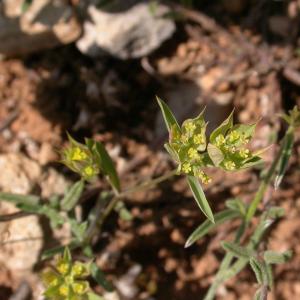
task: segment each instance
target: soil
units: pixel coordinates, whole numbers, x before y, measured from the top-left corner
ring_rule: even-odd
[[[247,12],[243,11],[237,15],[221,5],[210,5],[205,2],[201,7],[207,18],[218,16],[217,21],[221,24],[211,28],[190,15],[188,21],[178,23],[178,33],[152,56],[139,61],[120,61],[109,58],[94,61],[80,54],[73,44],[46,51],[21,59],[9,59],[0,61],[0,152],[5,153],[21,153],[36,161],[45,168],[53,167],[71,181],[77,178],[59,163],[57,150],[67,143],[66,131],[70,132],[76,139],[81,140],[85,137],[92,137],[103,142],[112,156],[121,175],[122,187],[126,188],[147,178],[158,176],[175,167],[162,148],[166,133],[159,124],[159,110],[155,101],[155,94],[159,95],[175,107],[175,113],[181,120],[192,117],[206,105],[208,121],[215,127],[234,106],[236,120],[247,123],[260,119],[252,147],[257,150],[274,142],[277,131],[281,137],[286,127],[277,115],[300,103],[300,84],[289,71],[300,72],[300,58],[296,51],[297,37],[291,41],[286,37],[263,31],[265,25],[262,16],[257,23],[253,16],[255,8]],[[131,222],[121,221],[113,214],[105,225],[103,233],[95,246],[97,261],[116,285],[125,273],[137,264],[142,270],[131,285],[138,290],[132,299],[183,300],[190,298],[201,299],[212,282],[224,253],[220,248],[220,240],[230,240],[239,223],[235,222],[223,226],[188,249],[183,248],[189,235],[204,219],[186,185],[184,178],[177,177],[149,191],[135,193],[125,201],[134,218]],[[279,190],[269,189],[266,201],[285,208],[286,215],[273,226],[264,246],[277,251],[293,250],[293,258],[288,263],[274,267],[275,286],[268,299],[285,300],[300,299],[300,250],[299,241],[300,213],[299,132],[288,171]],[[206,194],[215,212],[224,208],[224,201],[232,197],[239,197],[249,203],[259,184],[259,170],[249,170],[243,172],[226,174],[220,171],[212,171],[213,182],[206,187]],[[257,287],[252,271],[247,268],[220,289],[217,299],[244,300],[251,299]],[[13,270],[0,271],[0,299],[7,300],[16,290],[20,280]],[[275,145],[265,154],[266,165],[270,163],[277,149]],[[34,278],[40,270],[37,266],[31,273]],[[83,209],[89,210],[91,204],[83,204]],[[33,291],[36,280],[29,280]],[[99,184],[102,188],[105,184],[99,178]]]

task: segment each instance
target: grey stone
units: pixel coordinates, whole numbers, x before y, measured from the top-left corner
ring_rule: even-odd
[[[84,34],[77,42],[77,47],[81,52],[90,56],[95,57],[107,54],[120,59],[124,59],[139,58],[148,55],[160,46],[166,40],[171,37],[175,30],[175,23],[169,18],[165,18],[170,9],[166,6],[158,5],[153,13],[150,8],[148,3],[140,3],[129,8],[128,10],[115,13],[104,11],[92,6],[88,6],[88,13],[91,20],[84,23]]]

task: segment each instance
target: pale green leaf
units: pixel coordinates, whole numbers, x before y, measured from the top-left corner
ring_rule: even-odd
[[[197,241],[203,237],[213,229],[227,221],[236,218],[240,216],[239,212],[235,210],[227,209],[229,210],[225,210],[218,213],[214,215],[215,224],[208,220],[206,220],[195,230],[193,232],[189,237],[187,241],[186,240],[185,248],[189,247]]]
[[[180,126],[179,126],[177,121],[175,117],[166,103],[158,97],[156,97],[158,103],[162,112],[165,123],[168,130],[170,132],[173,125],[175,125],[179,131],[181,131]]]
[[[202,188],[197,178],[193,176],[187,176],[187,180],[192,192],[197,204],[201,210],[209,220],[213,223],[215,223],[213,214],[210,207]]]
[[[248,249],[237,244],[233,242],[222,242],[222,246],[226,251],[231,253],[234,257],[241,258],[245,258],[250,259],[253,253]]]
[[[285,263],[291,259],[292,255],[292,251],[289,250],[282,253],[275,252],[275,251],[268,250],[264,252],[264,260],[269,264],[278,264]]]
[[[221,134],[225,135],[227,131],[233,127],[233,116],[234,110],[233,110],[226,120],[224,120],[222,124],[213,131],[210,136],[210,142],[213,143],[214,143],[217,136]]]
[[[209,143],[207,147],[207,151],[210,158],[216,167],[218,167],[223,160],[224,160],[224,156],[222,152],[219,148],[214,145],[210,143]]]
[[[81,195],[84,188],[84,182],[83,180],[79,180],[71,186],[65,195],[61,202],[61,208],[66,211],[69,211],[73,209],[76,205],[79,200]]]

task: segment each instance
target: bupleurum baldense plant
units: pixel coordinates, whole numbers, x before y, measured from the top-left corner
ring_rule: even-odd
[[[233,241],[222,241],[221,244],[226,253],[213,282],[204,299],[213,300],[219,287],[249,265],[254,272],[259,286],[254,299],[265,300],[269,290],[273,288],[272,265],[286,262],[293,254],[287,249],[281,253],[260,246],[264,237],[276,219],[283,217],[284,213],[283,209],[270,203],[262,203],[265,194],[273,179],[275,189],[279,188],[287,168],[295,137],[295,131],[300,125],[300,112],[297,107],[282,117],[288,126],[277,153],[270,167],[266,167],[260,156],[261,151],[253,152],[249,146],[257,124],[233,124],[233,112],[208,136],[206,131],[207,123],[204,118],[204,109],[195,119],[187,119],[180,126],[167,104],[157,98],[170,136],[165,148],[176,163],[175,169],[157,178],[150,179],[123,191],[118,175],[111,158],[102,143],[87,138],[84,143],[79,143],[68,134],[69,145],[61,151],[61,162],[79,175],[80,179],[69,188],[61,199],[55,195],[46,201],[35,195],[21,195],[0,193],[0,200],[15,203],[20,209],[28,214],[39,214],[47,217],[53,230],[68,222],[72,232],[71,240],[68,244],[44,251],[42,258],[49,259],[58,254],[55,266],[44,270],[42,277],[45,287],[44,296],[50,300],[104,300],[102,296],[93,292],[89,283],[92,278],[105,290],[112,291],[113,287],[94,261],[95,255],[93,246],[100,236],[102,225],[114,210],[120,217],[128,222],[132,217],[123,200],[131,194],[141,190],[152,188],[161,182],[167,180],[176,175],[185,176],[197,204],[207,219],[194,230],[187,240],[185,247],[189,247],[214,229],[228,221],[238,219],[240,223]],[[218,168],[226,172],[233,172],[258,165],[262,166],[261,182],[252,201],[246,203],[241,199],[230,199],[226,201],[224,210],[213,213],[200,183],[207,184],[214,180],[207,173],[207,168]],[[87,184],[96,180],[98,176],[104,177],[110,185],[111,190],[99,192],[94,206],[86,217],[74,209],[87,197],[84,193]],[[73,261],[70,251],[76,251],[84,255],[87,262]],[[258,219],[254,226],[250,226],[254,218]]]

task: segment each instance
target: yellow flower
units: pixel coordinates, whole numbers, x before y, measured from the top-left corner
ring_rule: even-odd
[[[221,134],[217,136],[215,142],[216,142],[216,146],[219,147],[225,144],[225,139],[223,135]]]
[[[189,174],[187,173],[191,172],[192,168],[191,169],[191,164],[189,163],[185,163],[182,165],[182,169],[184,173]]]
[[[244,158],[244,159],[249,157],[250,155],[250,153],[249,149],[242,149],[239,151],[239,155],[243,158]]]
[[[199,155],[197,150],[193,148],[190,148],[188,151],[188,157],[192,159],[196,159],[199,158]]]
[[[63,260],[61,260],[63,259],[59,260],[56,266],[56,268],[60,274],[64,275],[68,273],[69,271],[69,264]]]
[[[226,169],[231,171],[235,169],[236,167],[235,163],[232,161],[228,161],[230,160],[226,161],[225,160],[224,165]]]
[[[204,139],[203,135],[201,134],[196,134],[193,138],[193,140],[196,145],[203,144],[205,142]]]
[[[231,132],[230,133],[228,137],[228,139],[230,143],[234,143],[236,141],[240,138],[240,135],[238,131],[234,130]]]
[[[191,121],[187,121],[183,126],[186,131],[189,135],[192,135],[193,134],[195,129],[196,129],[196,125]]]
[[[68,296],[69,290],[69,286],[65,284],[64,284],[60,286],[59,289],[59,294],[62,296]]]
[[[76,161],[82,161],[87,159],[88,157],[87,153],[80,148],[78,147],[74,147],[76,148],[72,149],[71,160]]]

